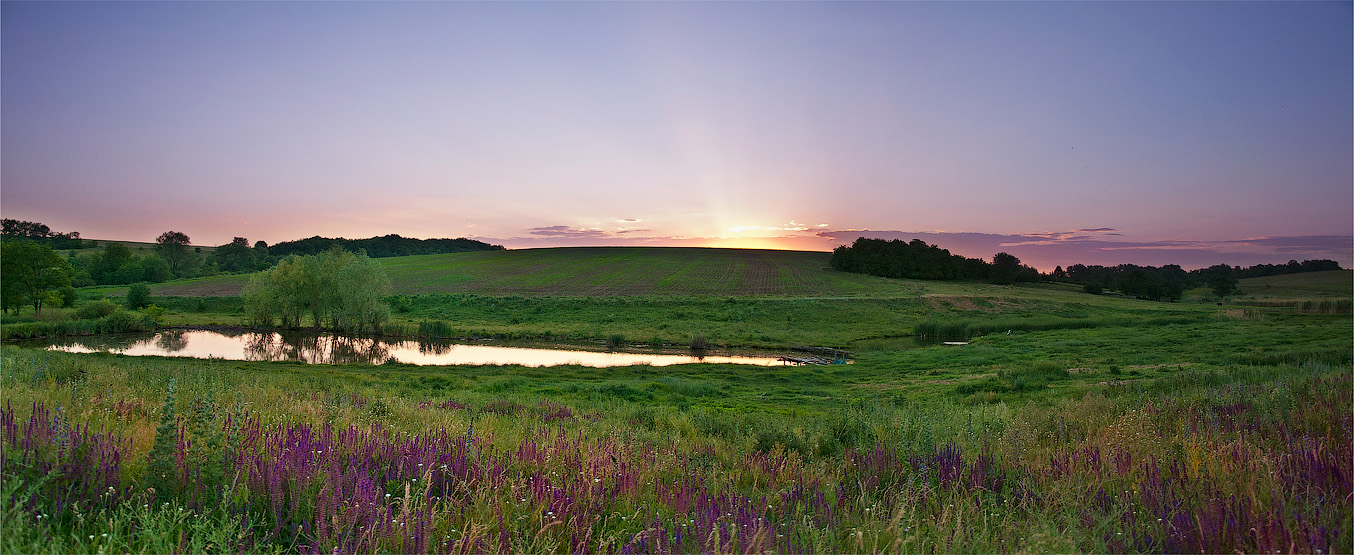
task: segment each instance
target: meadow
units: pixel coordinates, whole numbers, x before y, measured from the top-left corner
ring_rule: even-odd
[[[746,254],[693,249],[660,266],[663,252],[551,249],[384,259],[399,294],[391,298],[396,327],[442,321],[453,334],[600,342],[610,335],[682,345],[698,332],[725,347],[817,345],[851,349],[853,365],[759,367],[707,364],[623,368],[484,366],[451,367],[318,365],[56,353],[5,346],[0,361],[0,439],[5,499],[0,551],[11,552],[759,552],[1354,552],[1354,407],[1349,312],[1302,310],[1301,302],[1350,299],[1349,273],[1242,280],[1243,295],[1220,306],[1201,291],[1173,304],[1089,295],[1055,284],[1009,287],[869,278],[824,270],[815,253],[754,252],[765,260],[737,265]],[[155,290],[171,324],[231,324],[239,303],[226,296],[195,297],[173,282]],[[964,334],[967,345],[916,346],[918,329]],[[484,256],[524,252],[498,269]],[[639,265],[653,271],[642,280],[618,269]]]

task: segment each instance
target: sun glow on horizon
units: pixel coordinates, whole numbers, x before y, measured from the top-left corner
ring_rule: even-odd
[[[717,248],[757,249],[807,251],[828,251],[832,248],[823,238],[808,236],[780,236],[776,237],[727,237],[707,238],[698,246]]]

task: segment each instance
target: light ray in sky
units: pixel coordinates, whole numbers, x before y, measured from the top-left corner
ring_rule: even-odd
[[[166,229],[183,230],[201,245],[223,244],[236,235],[275,242],[313,236],[477,237],[515,247],[579,244],[764,244],[825,251],[854,239],[850,231],[915,233],[952,250],[1003,248],[1044,265],[1120,256],[1123,262],[1168,259],[1187,266],[1233,258],[1276,263],[1307,256],[1353,262],[1339,241],[1301,239],[1354,235],[1354,36],[1351,3],[52,3],[0,2],[0,195],[3,214],[98,238],[150,240]],[[1006,237],[990,246],[973,236]]]

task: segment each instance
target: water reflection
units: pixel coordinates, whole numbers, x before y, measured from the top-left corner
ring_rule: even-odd
[[[687,354],[667,354],[585,351],[476,344],[471,345],[442,341],[387,341],[382,339],[331,334],[258,332],[235,330],[169,330],[155,333],[72,338],[23,342],[25,346],[75,352],[110,352],[129,355],[154,355],[258,361],[296,361],[312,364],[380,364],[390,361],[424,365],[451,364],[476,365],[513,364],[528,366],[546,366],[568,364],[602,367],[640,364],[661,365],[703,362],[766,365],[780,364],[775,356],[716,356],[704,351]]]
[[[331,335],[260,333],[244,334],[244,359],[254,361],[279,361],[284,360],[299,361],[311,364],[382,364],[390,359],[389,350],[383,342],[376,339]]]
[[[187,348],[188,343],[183,330],[171,330],[160,333],[155,337],[156,345],[163,350],[170,353],[182,351]]]

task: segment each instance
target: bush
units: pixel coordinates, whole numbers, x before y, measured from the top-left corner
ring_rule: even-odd
[[[142,331],[149,331],[154,329],[155,323],[149,320],[142,314],[124,311],[118,311],[100,320],[101,333],[118,333]]]
[[[110,315],[117,311],[120,307],[107,299],[99,299],[99,300],[86,303],[75,312],[78,319],[99,319]]]
[[[129,287],[125,301],[126,307],[130,310],[134,310],[144,308],[150,305],[150,291],[148,286],[143,283],[136,283]]]
[[[144,318],[158,325],[165,323],[165,317],[168,311],[165,308],[152,304],[141,310],[141,312],[144,316]]]
[[[703,351],[708,349],[709,345],[706,336],[702,333],[697,333],[691,336],[690,349],[694,351]]]

